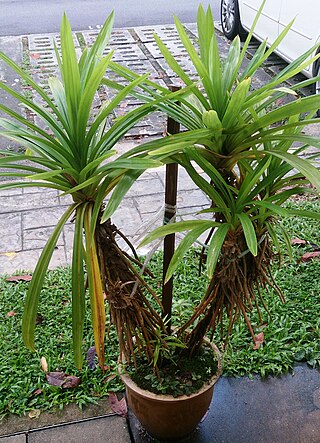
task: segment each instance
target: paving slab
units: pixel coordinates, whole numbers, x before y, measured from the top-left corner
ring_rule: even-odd
[[[111,409],[108,396],[97,400],[97,403],[91,403],[80,409],[78,405],[74,403],[67,404],[62,410],[58,409],[49,411],[42,411],[39,416],[31,418],[28,413],[18,417],[17,415],[12,414],[8,415],[1,419],[0,424],[0,437],[5,437],[15,435],[19,435],[33,431],[65,424],[79,422],[89,419],[105,417],[106,418],[114,414]]]
[[[27,443],[27,438],[26,434],[18,434],[20,435],[16,435],[5,437],[0,437],[0,442],[3,443]]]
[[[16,63],[21,65],[22,61],[22,41],[21,37],[0,37],[0,49]],[[2,60],[0,60],[0,81],[2,81],[9,87],[21,93],[21,81],[16,73]],[[14,99],[9,93],[2,89],[0,89],[0,102],[17,112],[21,112],[21,107],[18,100]],[[5,138],[0,135],[0,149],[18,149],[18,144]],[[4,113],[0,110],[0,117],[5,117]]]
[[[56,426],[46,429],[42,429],[35,431],[31,431],[28,435],[28,443],[86,443],[90,442],[99,443],[104,443],[108,442],[113,443],[131,443],[128,427],[125,419],[118,416],[111,416],[107,417],[103,417],[60,426]]]

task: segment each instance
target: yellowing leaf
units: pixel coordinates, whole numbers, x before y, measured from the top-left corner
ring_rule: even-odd
[[[34,410],[30,410],[28,414],[29,418],[34,419],[36,419],[40,417],[41,411],[42,410],[36,409],[32,409]]]
[[[48,372],[48,365],[45,357],[43,356],[42,355],[40,362],[41,368],[44,372]]]

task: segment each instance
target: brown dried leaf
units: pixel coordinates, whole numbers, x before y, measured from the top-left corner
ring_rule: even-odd
[[[63,372],[50,372],[46,374],[46,376],[47,380],[50,385],[54,386],[61,387],[64,389],[70,388],[74,388],[81,384],[81,378],[75,376],[71,376],[66,374]]]
[[[63,372],[50,372],[46,374],[46,378],[47,380],[50,385],[55,386],[61,387],[65,380],[66,376],[67,375]]]
[[[16,315],[17,314],[13,311],[9,311],[7,314],[8,317],[12,317]]]
[[[264,340],[264,333],[262,332],[258,334],[255,337],[255,344],[253,348],[255,350],[259,349],[259,348],[263,342]]]
[[[67,376],[62,386],[63,389],[75,388],[81,384],[81,378],[76,376]]]
[[[31,281],[32,280],[32,276],[30,275],[21,275],[17,276],[13,276],[6,278],[6,281],[11,282],[27,281]]]
[[[30,410],[28,414],[29,418],[34,419],[40,418],[39,417],[41,413],[41,410],[37,409],[32,409],[34,410]]]
[[[302,262],[308,262],[312,260],[312,259],[319,258],[320,256],[320,251],[314,251],[312,252],[306,253],[301,257],[299,261]]]
[[[122,417],[127,417],[128,412],[127,405],[125,397],[121,398],[119,401],[115,393],[110,393],[109,396],[109,403],[111,408],[113,412]]]
[[[40,58],[41,57],[40,53],[30,53],[30,58],[31,58],[35,60]]]
[[[37,396],[42,394],[43,390],[40,388],[37,389],[30,394],[30,398],[31,397]]]
[[[102,380],[102,383],[105,383],[112,380],[116,378],[118,376],[115,374],[113,374],[106,377],[106,378]]]
[[[299,246],[306,245],[307,243],[307,241],[305,240],[303,240],[299,238],[295,238],[291,240],[291,245],[295,245]]]
[[[42,394],[43,390],[40,388],[36,389],[33,393],[33,395],[38,395]]]

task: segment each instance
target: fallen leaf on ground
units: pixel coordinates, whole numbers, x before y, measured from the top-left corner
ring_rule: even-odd
[[[95,369],[96,367],[95,359],[96,355],[96,347],[94,346],[92,346],[88,349],[87,354],[87,359],[88,365],[90,369]]]
[[[306,253],[297,261],[300,262],[308,262],[312,260],[312,259],[319,258],[320,256],[320,251],[316,251],[312,252]]]
[[[106,377],[106,378],[102,380],[102,383],[105,383],[112,380],[116,378],[118,376],[115,374],[113,374]]]
[[[291,240],[291,245],[295,245],[299,246],[301,245],[305,245],[307,244],[306,240],[303,240],[299,238],[295,238]]]
[[[71,376],[66,374],[63,372],[50,372],[46,374],[46,378],[47,380],[50,385],[60,387],[65,389],[70,388],[74,388],[81,384],[81,378],[75,376]]]
[[[32,276],[30,275],[21,275],[17,276],[13,276],[6,278],[6,281],[11,282],[27,281],[31,281],[32,280]]]
[[[44,372],[48,372],[48,365],[45,357],[43,357],[45,356],[41,357],[40,362],[41,368]]]
[[[32,397],[37,396],[42,394],[43,390],[40,388],[37,389],[31,393],[30,397]]]
[[[41,410],[37,409],[32,409],[34,410],[30,410],[28,414],[29,418],[34,419],[40,418],[39,417],[41,413]]]
[[[12,317],[16,315],[17,314],[13,311],[9,311],[7,314],[8,317]]]
[[[40,53],[30,53],[30,58],[35,59],[35,60],[40,58],[41,57]]]
[[[62,388],[66,389],[73,388],[74,388],[80,385],[81,383],[81,378],[80,378],[76,376],[67,376],[62,386]]]
[[[110,393],[109,396],[109,403],[111,408],[113,412],[122,417],[127,417],[128,409],[127,410],[127,405],[125,397],[122,397],[121,400],[118,400],[117,395],[114,393]]]
[[[46,378],[49,384],[53,386],[56,386],[61,387],[64,382],[65,378],[66,378],[66,374],[62,372],[50,372],[46,374]]]
[[[258,334],[255,337],[255,344],[253,348],[255,350],[259,349],[259,348],[263,342],[264,340],[264,333],[262,332]]]

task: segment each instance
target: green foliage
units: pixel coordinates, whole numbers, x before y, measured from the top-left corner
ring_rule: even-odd
[[[175,17],[176,27],[183,45],[200,78],[199,82],[192,81],[161,40],[156,37],[159,48],[170,67],[186,85],[185,89],[173,93],[111,61],[112,54],[103,55],[112,28],[113,12],[108,18],[92,48],[85,48],[78,61],[68,20],[63,16],[61,31],[61,54],[56,47],[61,77],[49,79],[50,95],[36,84],[28,74],[1,52],[0,58],[28,83],[41,98],[45,106],[36,103],[1,82],[0,87],[32,111],[42,122],[38,126],[1,104],[0,108],[10,118],[1,118],[2,134],[28,148],[25,154],[1,152],[0,166],[7,171],[1,175],[16,177],[16,182],[0,185],[0,189],[13,187],[40,186],[57,189],[64,195],[71,195],[73,202],[60,219],[41,255],[27,294],[22,329],[24,341],[31,350],[34,346],[35,322],[40,294],[48,265],[61,230],[68,219],[74,214],[75,226],[72,265],[72,323],[73,349],[77,366],[82,366],[82,347],[87,309],[84,275],[86,270],[94,340],[100,364],[104,366],[105,328],[106,318],[97,229],[98,223],[104,223],[113,213],[130,187],[145,169],[174,161],[185,169],[193,181],[210,199],[212,204],[204,213],[207,219],[185,221],[158,228],[145,239],[144,243],[172,232],[188,231],[173,257],[166,278],[179,271],[183,258],[194,242],[206,231],[210,232],[206,246],[207,271],[210,280],[207,292],[194,310],[195,303],[190,303],[190,314],[181,330],[185,331],[192,323],[195,333],[190,335],[196,349],[210,325],[214,329],[218,320],[231,319],[230,328],[241,312],[244,316],[254,339],[254,333],[245,313],[249,310],[255,315],[256,296],[254,290],[262,291],[270,280],[265,271],[271,269],[272,256],[268,238],[272,239],[278,253],[284,243],[290,256],[291,250],[286,228],[278,231],[274,221],[280,217],[299,216],[319,221],[319,211],[282,207],[292,196],[311,191],[310,183],[320,190],[320,172],[308,150],[309,146],[319,148],[319,139],[303,134],[303,127],[320,121],[312,118],[316,110],[320,108],[319,96],[299,98],[296,91],[316,80],[302,81],[290,89],[282,84],[318,58],[309,58],[315,47],[290,64],[259,89],[251,90],[251,78],[290,30],[290,23],[268,50],[264,41],[247,67],[243,64],[252,29],[242,49],[238,37],[232,43],[226,60],[220,57],[210,8],[205,12],[200,5],[198,13],[199,53],[194,47],[180,21]],[[113,159],[115,145],[137,121],[155,109],[159,109],[180,122],[188,131],[148,143]],[[118,119],[111,128],[107,129],[106,118],[129,93],[147,103]],[[91,116],[92,101],[101,83],[114,87],[119,91],[113,100],[103,105],[97,115]],[[154,341],[154,362],[164,359],[176,344],[160,330]],[[103,78],[107,68],[113,69],[130,81],[125,87]],[[310,351],[309,347],[295,354],[318,363],[318,349]],[[292,100],[279,107],[273,105],[288,94]],[[185,304],[177,302],[179,318],[183,317],[181,306],[188,306],[188,299]],[[260,369],[265,372],[277,372],[277,366]],[[103,215],[104,199],[113,192]],[[137,318],[144,307],[137,302]],[[125,333],[126,340],[133,335],[128,329]],[[150,311],[154,321],[157,316],[156,311]],[[49,132],[41,128],[45,124]]]
[[[155,339],[152,340],[148,343],[153,347],[154,351],[153,366],[155,369],[158,365],[161,366],[163,361],[169,361],[176,366],[175,357],[177,350],[185,348],[183,341],[173,334],[169,334],[164,331],[159,327],[157,327]],[[164,322],[166,327],[168,322]]]
[[[247,66],[242,66],[253,28],[242,48],[238,36],[232,43],[225,61],[220,57],[210,7],[205,12],[200,5],[198,12],[199,55],[195,49],[179,19],[175,17],[175,24],[181,40],[200,79],[198,83],[193,82],[183,70],[159,37],[155,36],[158,46],[170,67],[189,88],[179,96],[181,112],[177,114],[177,103],[168,100],[158,106],[186,127],[188,131],[174,136],[167,142],[159,142],[158,147],[145,145],[150,157],[178,163],[185,169],[196,184],[213,201],[211,211],[214,221],[203,220],[177,223],[174,227],[160,227],[144,239],[143,245],[157,237],[166,235],[168,231],[175,232],[189,231],[173,258],[167,273],[167,280],[172,276],[189,245],[204,232],[216,227],[216,231],[208,245],[208,274],[212,277],[225,240],[242,230],[247,247],[253,256],[257,256],[260,237],[268,228],[273,236],[271,220],[278,215],[289,216],[290,212],[282,209],[283,204],[290,196],[306,191],[305,184],[309,182],[320,190],[320,173],[308,151],[309,146],[319,147],[319,139],[302,133],[304,127],[320,121],[311,118],[320,105],[319,96],[298,98],[296,90],[316,80],[304,81],[290,89],[282,84],[315,60],[308,57],[316,48],[312,48],[273,77],[259,89],[250,90],[251,78],[287,34],[292,24],[288,25],[270,48],[266,50],[266,42],[262,43]],[[271,107],[279,100],[289,95],[291,99],[281,106]],[[302,216],[320,218],[319,214],[301,211]],[[187,137],[190,141],[190,146],[182,146]],[[151,93],[147,84],[146,92]]]
[[[289,239],[299,238],[308,242],[305,247],[292,246],[292,261],[286,253],[285,241],[282,241],[282,260],[280,268],[274,270],[274,275],[284,294],[286,302],[283,304],[271,294],[266,294],[266,300],[272,316],[264,330],[265,334],[264,344],[255,352],[254,356],[250,355],[249,349],[245,350],[245,341],[242,334],[238,335],[239,329],[230,337],[230,346],[226,355],[227,375],[242,375],[249,372],[266,376],[270,374],[278,375],[284,371],[291,370],[296,362],[305,361],[312,367],[320,367],[320,326],[318,313],[320,305],[318,289],[320,284],[319,275],[320,262],[316,259],[306,262],[301,262],[301,256],[315,247],[320,248],[319,221],[292,216],[282,220],[281,226],[288,234]],[[301,210],[320,211],[320,201],[316,198],[306,198],[301,197],[294,201],[290,201],[285,208],[292,211]],[[281,228],[276,225],[276,232],[281,239]],[[255,323],[258,324],[258,318],[256,317]]]
[[[131,91],[146,79],[146,74],[133,80],[109,102],[103,104],[97,115],[92,115],[92,103],[112,57],[112,51],[104,57],[104,51],[110,35],[115,14],[111,12],[92,47],[84,49],[78,61],[74,45],[70,25],[65,14],[62,19],[61,32],[61,51],[55,48],[61,79],[52,77],[48,80],[50,92],[43,89],[22,69],[0,51],[0,58],[26,82],[42,100],[43,105],[17,92],[4,82],[0,82],[0,88],[17,99],[40,119],[39,126],[0,103],[0,108],[9,118],[0,118],[1,134],[16,141],[26,148],[25,154],[3,151],[0,159],[1,175],[5,177],[14,177],[18,180],[1,184],[0,189],[32,186],[47,187],[60,190],[61,195],[71,194],[73,202],[60,219],[42,253],[27,295],[22,328],[24,343],[33,350],[36,313],[41,289],[49,263],[61,230],[69,218],[74,215],[75,227],[72,264],[73,338],[75,360],[78,367],[82,366],[82,343],[85,314],[84,263],[87,271],[92,321],[97,352],[103,366],[105,326],[104,300],[96,242],[94,235],[98,219],[101,214],[104,199],[118,185],[119,191],[112,201],[117,206],[123,196],[143,170],[161,164],[153,159],[123,158],[110,159],[116,152],[112,149],[136,122],[152,110],[152,105],[143,106],[119,118],[112,128],[107,129],[107,117]]]
[[[182,23],[175,16],[175,25],[188,57],[198,75],[199,81],[194,83],[159,37],[154,36],[159,48],[168,65],[186,85],[177,98],[160,102],[158,107],[183,125],[187,130],[179,134],[138,149],[139,154],[144,149],[146,154],[165,163],[175,162],[184,168],[194,182],[211,200],[211,206],[201,213],[208,215],[195,220],[187,220],[158,228],[146,236],[141,245],[145,245],[156,238],[175,232],[183,233],[184,237],[173,255],[165,277],[168,281],[176,272],[190,246],[206,233],[207,237],[204,253],[209,281],[204,297],[181,329],[181,333],[198,321],[190,335],[190,349],[199,349],[202,337],[210,327],[214,332],[217,323],[227,313],[230,325],[225,327],[229,332],[238,315],[243,315],[253,340],[255,340],[255,332],[248,316],[255,306],[264,305],[264,299],[260,299],[261,292],[266,286],[273,287],[282,300],[281,290],[274,284],[271,265],[274,256],[270,239],[279,253],[279,243],[274,224],[278,217],[289,217],[293,214],[320,221],[320,213],[315,211],[283,209],[285,202],[293,196],[310,192],[310,184],[320,191],[320,172],[315,160],[318,154],[309,154],[309,147],[319,148],[319,138],[306,135],[302,128],[320,121],[313,117],[320,104],[319,95],[300,98],[297,92],[301,87],[313,83],[316,79],[300,82],[290,89],[283,84],[316,60],[319,55],[309,58],[319,45],[313,47],[255,91],[250,87],[252,78],[268,57],[290,31],[291,21],[267,50],[266,41],[262,43],[249,63],[245,64],[245,57],[255,24],[261,12],[261,7],[254,24],[242,48],[238,36],[231,44],[226,58],[220,57],[210,6],[206,12],[200,4],[197,15],[199,52],[193,45]],[[143,85],[145,102],[164,93],[161,89],[147,82]],[[291,249],[286,230],[282,229],[281,234],[290,256]],[[113,69],[130,79],[128,72],[112,64]],[[275,106],[280,98],[284,104]]]

